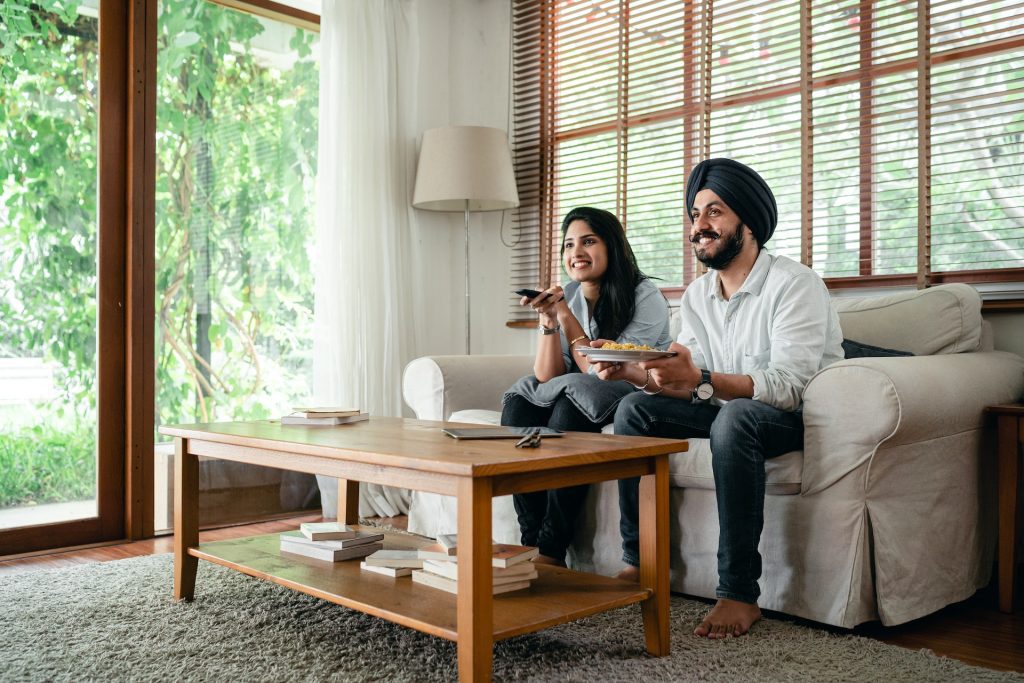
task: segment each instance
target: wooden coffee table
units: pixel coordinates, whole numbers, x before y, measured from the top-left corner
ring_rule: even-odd
[[[687,450],[686,441],[577,433],[546,439],[538,449],[515,449],[513,440],[457,441],[440,433],[445,423],[395,418],[373,418],[368,421],[335,427],[286,426],[266,421],[163,426],[159,433],[176,437],[175,478],[174,598],[192,600],[200,558],[360,611],[457,642],[460,680],[490,680],[493,642],[634,603],[640,603],[647,651],[658,657],[669,654],[669,569],[668,454]],[[277,535],[198,544],[198,455],[339,478],[339,520],[357,523],[359,481],[457,496],[458,503],[458,595],[360,570],[358,561],[328,563],[279,553]],[[491,546],[492,496],[640,476],[640,584],[538,564],[539,577],[527,589],[492,597]],[[396,546],[416,544],[414,537],[393,535],[386,540]]]

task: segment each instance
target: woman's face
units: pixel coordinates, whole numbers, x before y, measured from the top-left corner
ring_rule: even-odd
[[[570,224],[564,235],[563,242],[563,266],[571,279],[578,282],[600,282],[608,268],[608,251],[605,241],[595,233],[591,227],[583,220],[577,219]]]

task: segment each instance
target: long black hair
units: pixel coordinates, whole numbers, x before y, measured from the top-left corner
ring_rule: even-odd
[[[572,221],[583,220],[604,242],[607,249],[608,264],[600,284],[599,297],[594,310],[594,316],[601,337],[613,340],[617,338],[631,321],[635,311],[635,290],[640,281],[648,277],[640,271],[634,254],[626,238],[624,228],[614,214],[600,209],[589,207],[577,207],[568,212],[562,223],[562,244],[559,255],[564,256],[565,235]]]

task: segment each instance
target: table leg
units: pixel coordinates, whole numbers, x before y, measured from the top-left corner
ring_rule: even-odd
[[[198,559],[188,553],[189,548],[198,546],[198,456],[188,453],[188,440],[180,437],[175,439],[174,516],[174,581],[173,594],[175,600],[192,600],[194,596]]]
[[[350,480],[338,479],[338,522],[342,524],[357,524],[359,520],[358,518],[359,502],[359,482]]]
[[[654,656],[665,656],[669,654],[670,645],[669,630],[670,609],[669,596],[669,488],[667,455],[654,457],[655,472],[641,477],[639,493],[640,503],[639,508],[640,536],[639,540],[640,560],[640,585],[653,591],[651,597],[641,603],[647,651]]]
[[[492,559],[492,483],[490,479],[463,478],[459,483],[457,504],[458,524],[457,532],[458,546],[457,644],[459,678],[463,681],[490,681],[492,669],[493,631]]]
[[[1020,470],[1018,449],[1020,444],[1024,439],[1024,420],[1012,415],[999,415],[998,420],[998,519],[998,554],[999,610],[1005,613],[1011,613],[1014,608],[1016,569],[1018,491]]]

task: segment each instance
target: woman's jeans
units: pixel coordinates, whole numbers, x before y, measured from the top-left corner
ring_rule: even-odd
[[[589,489],[589,485],[579,485],[564,488],[512,495],[521,532],[521,544],[531,546],[537,546],[541,554],[563,562],[567,549],[572,541],[577,521]],[[564,431],[599,432],[603,425],[592,422],[584,415],[563,395],[550,407],[537,406],[516,394],[510,394],[504,404],[501,419],[501,425],[521,427],[545,426]]]
[[[765,460],[803,447],[802,413],[784,411],[751,399],[734,399],[722,406],[638,393],[625,397],[617,408],[614,420],[615,434],[676,438],[710,438],[720,530],[718,553],[719,584],[715,596],[756,604],[760,591],[757,581],[761,574],[761,557],[757,549],[763,525],[765,486]],[[639,478],[619,480],[620,508],[620,529],[623,540],[623,561],[634,566],[639,566]]]

